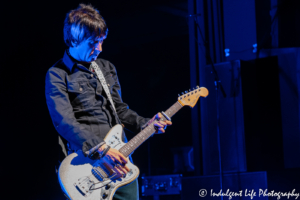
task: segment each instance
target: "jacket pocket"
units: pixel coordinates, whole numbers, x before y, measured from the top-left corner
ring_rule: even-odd
[[[68,84],[67,89],[69,93],[83,93],[83,89],[84,88],[80,87],[79,82],[68,82]]]
[[[68,89],[69,98],[71,103],[74,108],[77,107],[86,108],[91,106],[91,103],[94,92],[95,93],[93,89],[89,84],[87,81],[77,81],[75,82],[68,82],[68,86],[67,91]]]

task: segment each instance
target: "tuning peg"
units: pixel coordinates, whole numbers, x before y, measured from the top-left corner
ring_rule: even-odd
[[[191,92],[191,89],[189,89],[189,92]]]
[[[178,94],[178,97],[180,97],[180,94]]]
[[[186,90],[185,93],[188,93]]]
[[[197,87],[198,88],[199,88],[198,84]]]
[[[195,88],[192,89],[195,90]]]
[[[182,94],[183,95],[184,95],[183,91]]]

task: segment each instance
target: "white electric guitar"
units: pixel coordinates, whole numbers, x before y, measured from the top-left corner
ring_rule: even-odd
[[[78,151],[67,156],[60,165],[58,177],[62,190],[69,199],[74,200],[112,200],[114,194],[117,189],[128,184],[129,184],[137,178],[139,174],[139,169],[129,161],[126,166],[131,170],[125,175],[121,175],[112,168],[109,168],[101,159],[95,160],[85,157],[82,151]],[[104,140],[110,147],[118,150],[126,157],[127,157],[155,132],[153,123],[148,126],[127,143],[122,142],[122,133],[123,127],[120,125],[115,125],[106,136]],[[194,107],[200,97],[206,97],[208,94],[208,90],[204,87],[199,88],[197,85],[197,88],[178,97],[178,101],[165,112],[161,120],[164,121],[169,117],[171,117],[184,106],[187,105],[191,107]]]

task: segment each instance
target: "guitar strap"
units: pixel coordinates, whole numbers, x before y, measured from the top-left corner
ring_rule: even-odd
[[[117,114],[112,98],[109,90],[105,79],[103,74],[100,68],[95,61],[92,61],[91,64],[91,68],[93,68],[98,77],[99,80],[102,85],[109,100],[116,114],[117,116]]]

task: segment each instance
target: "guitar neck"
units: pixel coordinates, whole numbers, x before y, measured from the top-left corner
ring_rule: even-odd
[[[154,121],[139,133],[121,148],[120,149],[119,151],[126,157],[127,157],[137,148],[152,135],[155,131],[154,125],[152,125],[156,122]],[[177,101],[174,105],[172,105],[169,109],[165,111],[165,114],[170,117],[170,118],[180,110],[183,106]],[[164,121],[167,119],[163,116],[160,120]]]

